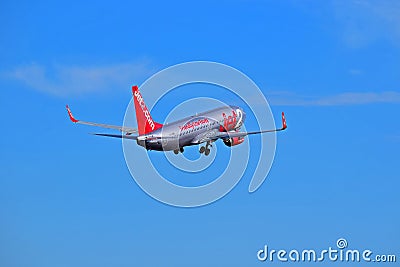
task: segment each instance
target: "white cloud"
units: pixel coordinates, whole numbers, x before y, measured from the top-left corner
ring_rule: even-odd
[[[388,40],[398,44],[400,44],[400,1],[394,0],[339,0],[333,0],[333,9],[335,17],[340,26],[340,34],[348,45],[352,47],[360,47],[380,39]]]
[[[358,75],[362,75],[363,73],[363,71],[359,69],[349,69],[348,72],[349,74],[354,76]]]
[[[267,98],[269,102],[273,105],[290,106],[327,106],[350,105],[375,104],[376,103],[385,103],[400,104],[400,92],[390,91],[385,91],[377,93],[371,92],[347,92],[334,95],[321,97],[309,96],[304,96],[287,92],[275,92],[267,94]]]
[[[35,90],[61,97],[75,95],[80,95],[95,92],[104,92],[110,90],[115,90],[126,89],[131,85],[139,83],[154,73],[154,68],[152,68],[148,62],[142,62],[138,63],[130,63],[116,64],[105,66],[70,66],[62,65],[46,66],[35,63],[18,67],[11,71],[5,73],[6,76],[17,80],[24,83],[29,87]]]

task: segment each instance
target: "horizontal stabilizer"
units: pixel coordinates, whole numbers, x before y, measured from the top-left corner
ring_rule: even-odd
[[[109,137],[120,138],[126,139],[137,140],[138,136],[127,135],[113,134],[97,133],[92,133],[93,135]]]

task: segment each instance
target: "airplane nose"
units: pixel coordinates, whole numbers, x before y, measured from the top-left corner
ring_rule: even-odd
[[[237,118],[237,122],[235,128],[240,128],[243,124],[246,117],[246,115],[242,108],[238,107],[237,110],[238,117]]]
[[[240,109],[242,113],[242,121],[244,122],[246,118],[246,114],[242,108],[240,108]]]

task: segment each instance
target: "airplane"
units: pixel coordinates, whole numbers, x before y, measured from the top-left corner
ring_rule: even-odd
[[[210,148],[214,142],[221,138],[226,146],[230,147],[238,145],[244,142],[245,136],[265,133],[283,131],[287,128],[284,112],[282,112],[282,127],[277,129],[246,132],[239,131],[245,120],[246,115],[241,107],[230,105],[220,107],[210,110],[173,122],[165,124],[157,123],[152,117],[137,86],[132,86],[132,92],[136,114],[137,123],[138,129],[135,128],[83,121],[76,119],[67,104],[66,107],[70,120],[74,123],[118,130],[123,134],[95,133],[93,135],[135,140],[137,144],[148,150],[163,151],[174,151],[175,154],[183,153],[186,146],[206,144],[200,147],[199,152],[207,157],[210,153]]]

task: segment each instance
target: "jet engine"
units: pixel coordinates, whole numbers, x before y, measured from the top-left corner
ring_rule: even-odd
[[[233,138],[228,138],[223,140],[224,144],[229,147],[238,145],[244,142],[244,137],[231,137]]]

